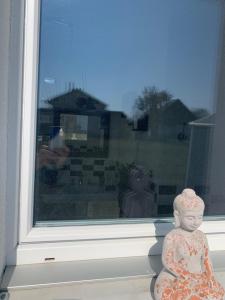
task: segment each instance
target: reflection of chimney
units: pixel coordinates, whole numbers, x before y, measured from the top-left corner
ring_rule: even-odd
[[[65,82],[65,90],[66,92],[69,91],[69,83],[67,82]]]
[[[74,89],[75,89],[75,82],[74,82],[68,81],[70,82],[66,82],[65,85],[65,90],[70,92],[71,91]]]

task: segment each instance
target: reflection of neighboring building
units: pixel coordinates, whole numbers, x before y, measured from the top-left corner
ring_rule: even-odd
[[[107,146],[109,130],[109,113],[105,110],[106,104],[80,89],[72,89],[71,91],[51,99],[47,103],[52,107],[48,108],[41,108],[39,111],[39,140],[49,140],[62,128],[67,145],[70,146],[72,153],[77,156],[94,156],[92,155],[102,156],[106,155],[108,146]],[[47,116],[50,122],[46,122]]]
[[[65,111],[70,112],[74,111],[79,112],[85,112],[102,111],[106,109],[106,104],[101,101],[93,96],[89,94],[81,89],[73,89],[69,91],[68,92],[53,98],[48,101],[48,103],[52,106],[54,110],[59,111]]]
[[[110,112],[106,110],[106,105],[101,101],[82,90],[78,89],[74,89],[64,94],[48,100],[49,108],[43,108],[39,109],[39,126],[38,130],[39,140],[41,144],[50,142],[54,136],[59,134],[59,130],[62,130],[66,146],[70,148],[69,155],[62,169],[58,170],[57,182],[55,182],[57,193],[52,196],[48,192],[45,187],[39,192],[44,206],[51,202],[57,212],[59,218],[60,214],[56,207],[61,205],[63,196],[63,202],[67,203],[71,208],[68,212],[68,218],[107,218],[114,217],[119,215],[118,199],[118,176],[115,163],[110,160],[109,153],[110,116]],[[53,213],[51,217],[55,218],[57,214]]]
[[[189,155],[187,171],[186,180],[186,185],[195,189],[198,194],[205,198],[205,196],[208,192],[208,179],[210,163],[209,158],[209,153],[211,153],[212,137],[214,131],[215,123],[215,115],[210,115],[189,123],[191,130],[191,136],[189,146]]]
[[[193,121],[195,119],[195,115],[178,99],[170,101],[162,107],[160,115],[159,136],[163,138],[171,138],[181,140],[185,140],[189,138],[190,132],[188,126],[187,126],[189,122]]]
[[[41,144],[46,143],[49,141],[50,136],[50,132],[53,125],[53,113],[52,109],[48,108],[40,108],[39,107],[37,116],[38,122],[37,121],[38,126],[37,130],[38,136],[38,140]]]
[[[158,213],[161,215],[167,215],[172,213],[172,205],[175,195],[181,191],[185,183],[185,179],[188,154],[188,144],[190,137],[190,126],[187,124],[196,119],[195,114],[191,111],[178,99],[172,100],[157,109],[157,112],[154,116],[154,111],[152,112],[146,113],[136,121],[136,140],[139,144],[137,151],[138,162],[152,170],[156,187],[156,191],[158,207]]]
[[[193,112],[192,112],[183,104],[181,100],[177,99],[176,100],[172,100],[165,104],[160,108],[156,110],[145,114],[137,120],[136,130],[148,131],[149,136],[155,139],[172,139],[185,140],[189,138],[190,132],[189,128],[188,128],[187,124],[192,121],[196,118]]]

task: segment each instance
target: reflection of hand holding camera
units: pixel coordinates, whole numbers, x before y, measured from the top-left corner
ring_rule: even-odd
[[[49,149],[49,147],[45,145],[42,145],[37,155],[37,168],[39,168],[46,167],[50,169],[55,168],[61,168],[69,154],[69,150],[68,147],[64,146],[62,149],[58,148],[53,150]]]
[[[63,166],[64,163],[69,154],[69,149],[65,144],[63,131],[64,130],[60,129],[58,134],[49,141],[49,146],[43,144],[37,154],[37,168],[39,169],[43,167],[45,167],[48,169],[57,169]]]

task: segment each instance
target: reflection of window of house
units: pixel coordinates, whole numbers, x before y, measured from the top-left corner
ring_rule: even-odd
[[[87,141],[88,120],[87,116],[78,115],[66,114],[61,114],[60,117],[60,125],[64,132],[65,138],[65,140],[70,141]]]
[[[21,183],[21,211],[20,238],[17,257],[19,262],[43,262],[46,257],[53,257],[57,260],[65,260],[140,255],[147,255],[149,248],[156,243],[156,236],[163,236],[171,225],[172,201],[175,195],[185,187],[187,178],[194,170],[189,169],[193,140],[190,134],[192,123],[198,119],[192,109],[192,104],[200,103],[210,109],[205,102],[195,101],[203,91],[200,87],[201,81],[197,81],[198,93],[188,85],[191,94],[180,96],[177,84],[173,88],[181,100],[172,97],[166,104],[150,106],[140,112],[135,131],[133,126],[135,118],[124,104],[116,106],[126,93],[126,89],[136,90],[137,95],[144,89],[143,82],[152,83],[150,71],[155,62],[149,55],[154,47],[145,41],[158,40],[154,35],[147,39],[152,34],[149,15],[140,14],[138,19],[132,20],[134,5],[139,5],[143,12],[147,11],[144,3],[130,2],[130,9],[114,10],[126,14],[114,19],[113,13],[110,17],[91,5],[92,1],[85,2],[87,7],[76,9],[76,2],[64,2],[64,10],[59,10],[59,18],[67,19],[69,26],[61,26],[53,12],[51,4],[57,11],[58,3],[46,0],[42,0],[40,19],[42,33],[38,36],[39,27],[37,19],[39,8],[38,1],[27,1],[27,21],[29,25],[25,32],[24,117],[22,134]],[[186,53],[203,51],[207,64],[202,61],[202,66],[216,65],[217,58],[203,45],[197,43],[202,26],[198,26],[199,16],[191,16],[196,27],[187,34],[194,42],[185,44],[186,47],[197,46],[189,51],[179,51],[183,64],[187,58],[196,73],[194,59]],[[210,22],[216,26],[211,37],[215,45],[221,39],[217,14],[220,8],[217,3],[214,8],[216,12],[210,20],[203,15],[201,20],[206,25]],[[174,27],[171,32],[161,32],[162,36],[168,34],[166,40],[170,45],[159,49],[169,49],[168,59],[162,69],[169,68],[170,61],[176,61],[174,54]],[[205,231],[211,234],[211,244],[216,237],[215,232],[224,233],[223,226],[214,218],[216,222],[205,222],[203,226]],[[50,132],[52,128],[62,129],[61,142],[62,146],[50,153],[51,136]],[[42,80],[47,76],[47,70],[53,71],[58,68],[59,72],[54,74],[59,83],[55,89],[46,88]],[[34,122],[36,113],[36,105],[29,99],[36,99],[36,89],[39,88],[37,129],[38,143],[36,153],[34,144],[35,136]],[[63,82],[70,72],[74,72],[77,88],[64,88],[68,82]],[[69,28],[74,27],[73,20],[81,23],[81,32],[77,32],[74,41]],[[206,197],[212,201],[223,196],[221,189],[219,195],[215,195],[215,183],[214,192]],[[42,59],[49,53],[55,53],[49,57],[49,70]],[[206,149],[206,156],[212,160],[213,171],[217,165],[211,156],[211,152]],[[33,85],[37,80],[35,67],[39,64],[39,76],[38,87]],[[88,20],[92,20],[93,31],[86,31]],[[35,42],[42,38],[39,57]],[[117,34],[110,36],[108,28],[112,25]],[[175,82],[181,78],[168,69]],[[127,26],[117,26],[113,21],[126,22]],[[169,19],[168,4],[162,4],[166,6],[164,12]],[[85,76],[78,75],[80,70],[87,70]],[[79,13],[76,18],[70,14],[71,10]],[[177,138],[180,133],[189,137],[184,139]],[[182,28],[188,28],[189,18],[184,23]],[[188,84],[191,74],[182,83]],[[210,140],[210,144],[216,144],[216,138]],[[211,184],[212,173],[206,179]],[[196,1],[191,4],[199,6],[201,1]],[[135,96],[130,109],[139,97]],[[160,250],[156,247],[153,254],[157,254]],[[141,26],[143,17],[147,25]],[[193,30],[198,33],[196,37],[191,34]],[[137,53],[147,53],[145,58]],[[163,63],[160,52],[158,61]],[[219,249],[218,243],[214,243],[215,249]],[[182,29],[178,40],[183,38]],[[33,35],[28,34],[28,30],[33,30]],[[133,49],[134,45],[144,48]],[[216,105],[217,101],[216,95],[213,100]],[[94,34],[84,38],[85,34]],[[134,32],[140,43],[133,36]],[[98,24],[99,20],[106,25]],[[146,93],[144,100],[149,99]],[[140,66],[133,71],[134,66]],[[213,90],[207,90],[208,95]],[[209,86],[207,81],[204,88]],[[96,15],[92,13],[94,8]]]

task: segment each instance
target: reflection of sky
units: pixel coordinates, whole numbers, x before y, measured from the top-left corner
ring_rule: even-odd
[[[161,89],[167,89],[175,98],[179,98],[190,107],[200,107],[211,108],[215,92],[216,67],[222,9],[222,1],[201,0],[72,0],[42,0],[42,19],[40,65],[40,99],[42,100],[65,91],[69,86],[69,81],[76,87],[81,88],[108,104],[108,108],[112,110],[124,110],[127,114],[131,111],[135,98],[140,94],[144,87],[154,85]]]

